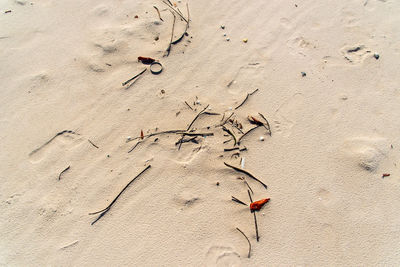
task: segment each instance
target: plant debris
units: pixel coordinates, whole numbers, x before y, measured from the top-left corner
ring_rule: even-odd
[[[269,202],[270,198],[266,198],[268,199],[262,199],[251,203],[250,206],[250,210],[253,211],[259,211],[265,204]]]
[[[58,177],[58,180],[62,180],[61,179],[62,174],[70,169],[70,166],[69,166],[62,171],[61,172]]]
[[[133,182],[142,174],[152,166],[150,165],[149,165],[143,170],[126,185],[114,199],[107,207],[99,211],[91,213],[88,214],[90,215],[94,215],[100,213],[102,213],[90,224],[92,225],[95,223],[101,218],[108,212],[119,197],[129,186],[132,182]]]
[[[235,228],[245,237],[247,241],[249,246],[248,251],[248,258],[250,258],[251,250],[251,245],[250,241],[246,235],[245,236],[244,232],[237,227]]]

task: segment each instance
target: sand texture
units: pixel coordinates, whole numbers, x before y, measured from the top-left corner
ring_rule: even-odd
[[[190,17],[186,36],[187,23],[162,1],[108,1],[2,0],[0,7],[0,266],[266,266],[289,265],[325,266],[396,266],[400,261],[400,0],[283,1],[279,0],[233,1],[188,1]],[[253,214],[249,211],[248,185],[252,188],[252,200],[271,199],[256,214],[260,239],[257,243]],[[139,56],[154,58],[162,64],[164,70],[158,75],[151,74],[148,66],[137,60]],[[248,175],[226,166],[223,162],[247,171],[267,185],[268,189]],[[186,0],[173,3],[187,20]],[[165,54],[171,40],[174,13],[175,21],[173,41],[183,37]],[[126,86],[121,84],[145,69],[144,73]],[[242,133],[259,126],[235,144],[230,131],[238,141]],[[111,208],[92,224],[101,213],[88,215],[106,208],[111,203]],[[143,173],[114,200],[125,186],[144,169]],[[248,259],[248,242],[237,227],[248,237],[252,247]],[[179,130],[178,132],[147,136],[165,130]],[[244,202],[243,206],[231,200],[232,196]],[[153,5],[160,11],[161,21]]]

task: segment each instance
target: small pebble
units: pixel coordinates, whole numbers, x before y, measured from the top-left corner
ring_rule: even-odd
[[[248,41],[247,37],[246,39],[245,37],[242,41],[245,43],[249,42]]]
[[[380,56],[379,55],[378,53],[374,53],[374,57],[377,61],[378,60]]]
[[[230,107],[227,109],[231,110],[234,108]]]
[[[138,15],[135,15],[134,18],[139,18]]]
[[[220,184],[221,183],[217,182],[216,185],[219,186]]]
[[[225,26],[223,25],[219,26],[222,28],[220,29],[225,29]]]
[[[306,73],[305,72],[301,72],[302,77],[305,77],[306,75]]]
[[[110,155],[107,155],[108,158],[110,158]]]
[[[131,136],[129,136],[126,138],[128,142],[129,141],[131,140]]]
[[[201,103],[199,99],[198,101],[197,99],[196,104],[200,104]]]
[[[230,41],[230,38],[226,38],[226,41]]]
[[[262,136],[260,136],[259,140],[262,141],[264,141],[264,137]]]
[[[224,33],[223,36],[226,37],[227,35],[228,34]]]

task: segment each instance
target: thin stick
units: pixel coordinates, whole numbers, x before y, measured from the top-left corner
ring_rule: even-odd
[[[223,131],[227,132],[227,133],[233,137],[234,142],[234,146],[236,146],[237,142],[237,140],[234,134],[228,129],[224,126],[222,126]]]
[[[173,36],[174,34],[174,30],[176,18],[175,14],[171,12],[174,18],[173,21],[172,30],[170,42],[168,47],[164,55],[165,56],[169,56],[172,45]]]
[[[186,3],[187,13],[187,28],[189,28],[190,16],[188,3]]]
[[[93,213],[89,213],[89,215],[93,215],[102,212],[97,218],[97,219],[90,224],[92,225],[95,223],[102,217],[110,210],[112,206],[123,192],[128,188],[130,184],[134,181],[143,173],[152,166],[150,165],[149,165],[143,170],[127,184],[114,199],[106,208],[100,211],[95,212]]]
[[[253,195],[254,193],[252,189],[249,184],[248,184],[246,180],[244,180],[244,182],[247,186],[249,190],[250,190]]]
[[[258,226],[257,224],[256,213],[254,212],[252,212],[254,216],[255,227],[256,231],[256,239],[258,243],[259,241]],[[251,202],[253,202],[252,199],[251,195],[249,190],[248,189],[248,194]]]
[[[223,144],[227,143],[233,140],[234,139],[231,139],[224,141]]]
[[[128,152],[129,153],[133,151],[142,141],[138,141]]]
[[[88,139],[88,142],[96,148],[99,149],[99,147],[92,142],[92,141]]]
[[[66,133],[75,134],[75,135],[79,135],[79,134],[73,131],[69,130],[66,130],[62,131],[58,133],[45,143],[36,149],[32,151],[29,155],[31,155],[37,152],[45,146],[54,140],[57,136],[62,135]]]
[[[59,175],[58,180],[60,180],[63,173],[70,169],[70,166],[69,166],[63,170]]]
[[[246,97],[245,98],[240,105],[235,108],[235,110],[241,107],[248,99],[248,97],[252,95],[260,89],[257,89],[251,93],[247,93]]]
[[[163,21],[163,19],[161,17],[159,9],[155,6],[153,6],[156,10],[158,14],[160,20]]]
[[[247,204],[233,196],[232,197],[232,201],[236,202],[243,205],[248,206]]]
[[[265,120],[268,127],[267,131],[268,130],[269,131],[269,135],[272,136],[272,133],[270,125],[268,121],[263,114],[259,113],[258,114]]]
[[[212,136],[215,134],[213,133],[198,133],[186,132],[182,134],[185,134],[183,135],[190,136],[204,136],[202,137],[208,136]]]
[[[145,72],[146,72],[147,68],[146,68],[138,74],[133,77],[130,79],[122,83],[122,86],[124,86],[135,79],[141,75]]]
[[[224,163],[226,166],[231,168],[238,172],[239,172],[243,173],[247,175],[251,178],[263,185],[265,189],[267,189],[267,185],[263,183],[263,182],[258,179],[253,175],[247,171],[237,167],[231,165],[225,162]]]
[[[187,23],[189,22],[175,9],[174,8],[172,4],[169,4],[164,1],[162,2],[165,4],[177,14]]]
[[[238,141],[239,146],[242,139],[243,138],[248,134],[254,130],[262,126],[260,125],[255,126],[254,128],[252,128],[246,132],[241,136],[240,137]]]
[[[224,149],[224,152],[234,151],[235,150],[239,150],[239,147],[236,147],[232,148]]]
[[[237,227],[235,228],[245,237],[248,242],[249,247],[248,252],[248,258],[250,258],[251,250],[251,244],[248,238],[244,233],[244,232]]]
[[[216,115],[220,115],[220,113],[210,112],[205,112],[202,114],[209,115],[213,115],[211,116]]]
[[[194,109],[186,102],[188,101],[184,101],[185,104],[192,110]]]

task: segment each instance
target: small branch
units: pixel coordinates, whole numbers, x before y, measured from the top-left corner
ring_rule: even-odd
[[[188,101],[184,101],[185,104],[192,110],[194,109],[186,102]]]
[[[251,93],[247,93],[246,97],[245,98],[240,105],[238,105],[235,109],[235,110],[241,107],[248,99],[248,97],[252,95],[260,89],[257,89]]]
[[[259,237],[258,228],[256,214],[255,212],[252,212],[254,217],[255,226],[256,234],[256,239],[258,243],[259,241]],[[249,190],[248,189],[248,194],[251,202],[253,202],[252,199],[251,195]]]
[[[133,151],[141,142],[142,144],[142,141],[138,141],[128,152],[129,153]]]
[[[143,170],[127,184],[114,199],[105,209],[96,212],[90,213],[88,214],[91,215],[97,214],[101,212],[101,213],[97,218],[96,220],[91,223],[91,225],[92,225],[98,221],[101,218],[110,210],[112,206],[123,192],[128,188],[130,184],[134,181],[142,174],[148,169],[152,166],[150,165],[149,165]]]
[[[66,168],[59,174],[58,179],[59,181],[61,178],[62,174],[70,169],[70,166],[69,166]]]
[[[247,204],[233,196],[232,197],[232,201],[236,202],[243,205],[248,206]]]
[[[209,112],[205,112],[202,114],[209,115],[213,115],[211,116],[216,115],[220,115],[220,113]]]
[[[141,75],[145,72],[146,72],[147,68],[146,68],[138,74],[133,77],[130,79],[122,83],[122,86],[124,86],[132,81]]]
[[[253,128],[252,128],[246,132],[241,136],[240,137],[238,141],[239,146],[241,141],[246,135],[247,135],[254,130],[262,126],[258,125],[256,126]]]
[[[224,149],[224,152],[234,151],[235,150],[239,150],[239,147],[236,147],[232,148]]]
[[[224,163],[226,166],[231,168],[238,172],[239,172],[243,173],[247,175],[251,178],[258,182],[262,185],[263,185],[265,189],[267,189],[267,185],[263,183],[263,182],[258,179],[253,175],[247,171],[237,167],[231,165],[225,162]]]
[[[153,6],[156,10],[160,20],[163,21],[163,19],[161,17],[159,9],[155,6]]]
[[[88,139],[88,142],[96,148],[99,149],[99,147],[92,142],[92,141]]]
[[[235,228],[245,237],[247,241],[249,246],[248,253],[248,258],[250,258],[251,250],[251,244],[248,238],[244,233],[244,232],[237,227]]]

